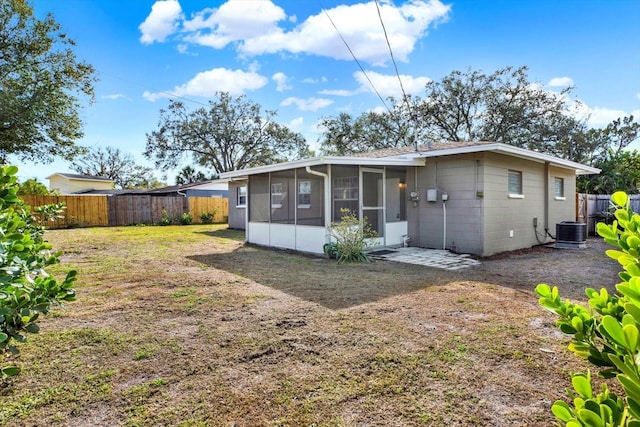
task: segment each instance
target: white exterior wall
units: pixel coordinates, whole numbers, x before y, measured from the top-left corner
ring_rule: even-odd
[[[247,232],[247,242],[259,245],[279,248],[282,249],[290,249],[308,253],[323,254],[323,246],[326,241],[328,234],[327,230],[323,227],[294,225],[290,224],[258,223],[250,223]]]

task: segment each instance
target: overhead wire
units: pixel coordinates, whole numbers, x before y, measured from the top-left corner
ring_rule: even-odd
[[[389,113],[391,113],[391,111],[387,105],[385,101],[378,91],[368,75],[358,59],[357,58],[349,45],[337,27],[333,20],[325,8],[323,11],[331,23],[344,44],[346,46],[352,57],[357,64],[369,83],[372,88],[382,103]]]
[[[399,83],[403,98],[403,103],[405,104],[410,117],[414,118],[414,129],[413,142],[415,151],[418,151],[417,136],[417,120],[411,111],[411,107],[408,101],[408,97],[405,91],[403,84],[395,58],[393,52],[386,28],[382,17],[381,10],[379,5],[378,0],[374,0],[376,7],[379,19],[383,30],[384,35],[389,51],[390,55]]]

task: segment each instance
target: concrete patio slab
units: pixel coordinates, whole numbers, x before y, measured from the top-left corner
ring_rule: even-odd
[[[397,262],[414,264],[423,266],[448,270],[457,270],[474,266],[480,265],[480,261],[473,259],[467,254],[456,254],[447,250],[429,249],[414,247],[409,247],[405,248],[394,248],[392,249],[386,248],[380,251],[374,251],[370,254],[373,258]]]

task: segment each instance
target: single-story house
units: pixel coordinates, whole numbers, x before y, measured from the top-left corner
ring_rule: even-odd
[[[419,247],[445,249],[482,256],[530,247],[549,240],[557,223],[576,220],[576,174],[599,174],[598,169],[567,160],[501,143],[487,142],[433,143],[429,146],[392,148],[354,156],[311,158],[223,173],[219,177],[229,181],[229,227],[246,229],[246,242],[313,253],[322,253],[324,244],[330,240],[328,229],[330,223],[340,221],[345,207],[367,221],[380,235],[372,242],[374,246],[399,246],[405,244]]]
[[[114,186],[114,181],[108,178],[104,177],[77,174],[65,173],[55,173],[45,178],[49,180],[49,190],[58,192],[60,194],[73,194],[85,192],[93,190],[111,190]]]
[[[228,197],[228,185],[227,181],[213,180],[165,187],[153,190],[149,190],[147,194],[156,195],[160,195],[175,196],[180,195],[188,197],[219,197],[224,198]]]
[[[213,180],[181,185],[169,186],[156,189],[91,189],[77,192],[73,194],[94,194],[117,195],[148,195],[162,197],[166,196],[199,197],[207,197],[224,198],[228,197],[228,181]]]

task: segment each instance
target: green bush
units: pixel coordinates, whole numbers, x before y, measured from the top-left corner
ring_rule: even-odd
[[[38,220],[45,222],[60,216],[62,205],[53,205],[34,209],[34,216],[17,194],[19,187],[16,176],[18,168],[14,166],[1,166],[0,171],[0,379],[4,380],[19,373],[19,368],[11,362],[20,353],[14,344],[25,342],[27,333],[36,333],[40,330],[37,321],[41,314],[47,314],[53,306],[75,300],[75,291],[72,287],[76,279],[76,270],[69,271],[64,280],[60,283],[45,271],[46,267],[59,262],[60,252],[52,252],[52,246],[43,239],[44,227],[38,224]]]
[[[191,213],[187,212],[178,216],[178,222],[182,225],[188,225],[192,224],[193,220],[193,217]]]
[[[212,224],[215,216],[216,211],[212,212],[206,212],[201,214],[200,217],[202,223],[205,224]]]
[[[608,243],[620,250],[606,250],[606,255],[618,261],[624,269],[619,274],[621,282],[616,285],[617,295],[612,295],[604,288],[599,291],[589,288],[585,291],[588,298],[589,309],[581,305],[561,300],[557,288],[542,283],[536,287],[540,305],[560,316],[557,325],[561,331],[572,336],[569,348],[573,353],[591,362],[599,371],[599,376],[604,379],[616,379],[625,397],[619,397],[608,389],[606,381],[602,385],[602,392],[594,394],[590,373],[572,375],[571,404],[557,400],[552,407],[552,412],[562,425],[571,427],[590,426],[640,426],[640,248],[640,215],[632,212],[628,197],[623,191],[612,194],[612,202],[616,207],[613,224],[597,223],[597,232]]]
[[[167,226],[172,224],[173,223],[173,219],[169,216],[167,211],[165,210],[167,209],[163,209],[162,212],[161,221],[160,219],[159,225],[163,226]]]
[[[324,245],[323,250],[330,258],[335,258],[340,262],[369,262],[370,260],[365,251],[369,246],[367,239],[377,237],[378,234],[367,223],[367,219],[360,220],[348,209],[341,209],[342,219],[340,222],[334,222],[330,224],[329,231],[332,241]]]

